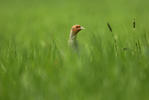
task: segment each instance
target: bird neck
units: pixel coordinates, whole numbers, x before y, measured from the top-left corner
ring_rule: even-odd
[[[77,39],[77,34],[76,34],[71,31],[70,34],[68,42],[69,46],[76,52],[79,53],[79,51]]]
[[[70,33],[69,40],[68,42],[71,47],[75,49],[79,48],[78,47],[77,39],[77,35],[75,34],[71,31]]]
[[[76,41],[77,37],[77,36],[72,30],[70,33],[69,40]]]

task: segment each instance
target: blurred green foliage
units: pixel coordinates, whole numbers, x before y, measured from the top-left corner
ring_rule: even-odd
[[[148,94],[149,90],[149,79],[148,81],[149,73],[149,28],[148,30],[149,20],[148,6],[149,2],[148,0],[52,0],[1,0],[0,3],[0,100],[148,100],[149,98]],[[71,26],[75,24],[80,24],[87,29],[82,31],[78,34],[78,39],[80,47],[80,55],[78,55],[69,49],[67,43]],[[136,28],[134,31],[132,23],[134,18],[136,18]],[[108,29],[107,22],[109,22],[113,30],[112,34]]]

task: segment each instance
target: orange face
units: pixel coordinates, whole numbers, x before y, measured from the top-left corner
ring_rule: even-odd
[[[81,29],[82,31],[82,27],[79,25],[75,25],[73,26],[72,27],[72,32],[75,34],[77,34]]]

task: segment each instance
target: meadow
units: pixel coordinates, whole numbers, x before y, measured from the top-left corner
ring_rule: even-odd
[[[52,0],[0,0],[0,100],[149,100],[149,45],[149,15],[148,11],[149,7],[149,0]],[[81,31],[78,35],[79,47],[80,51],[79,55],[72,51],[68,46],[68,40],[71,27],[76,24],[80,24],[87,29]],[[108,22],[112,29],[112,33],[107,26]],[[136,28],[133,27],[134,17],[135,18]]]

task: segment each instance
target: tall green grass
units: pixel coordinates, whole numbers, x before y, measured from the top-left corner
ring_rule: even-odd
[[[149,79],[148,81],[149,73],[149,32],[148,25],[149,27],[148,0],[116,0],[110,1],[106,0],[102,1],[94,0],[95,1],[85,0],[87,1],[79,0],[66,0],[44,1],[40,0],[36,1],[10,0],[5,1],[1,0],[0,7],[0,100],[148,100],[149,98],[148,94],[149,90]],[[86,28],[78,34],[79,47],[80,51],[79,55],[72,51],[67,45],[70,29],[73,24],[80,24]],[[114,31],[110,32],[107,26],[108,21]],[[136,18],[136,30],[133,29],[133,19]]]

